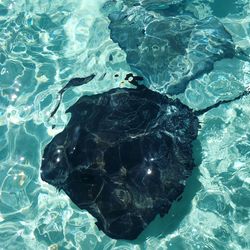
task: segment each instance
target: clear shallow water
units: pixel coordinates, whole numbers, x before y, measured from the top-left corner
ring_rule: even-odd
[[[99,10],[106,0],[90,1],[74,1],[66,0],[63,4],[58,1],[18,1],[1,1],[0,10],[0,160],[0,248],[5,249],[225,249],[250,249],[249,197],[250,179],[249,169],[250,135],[249,121],[250,111],[250,98],[246,97],[228,105],[224,105],[209,112],[200,118],[202,126],[194,148],[195,157],[198,165],[188,183],[182,200],[174,205],[169,214],[162,219],[157,217],[135,242],[111,240],[95,227],[95,219],[85,211],[80,211],[66,196],[40,180],[39,171],[42,150],[55,133],[50,128],[52,123],[56,123],[62,130],[69,118],[65,114],[65,109],[76,101],[83,94],[99,93],[124,84],[122,80],[130,69],[126,62],[126,55],[110,38],[108,27],[109,21],[105,13]],[[250,63],[235,58],[218,61],[211,73],[191,82],[184,94],[178,97],[187,105],[196,109],[205,107],[219,100],[237,95],[250,81]],[[236,44],[248,52],[250,45],[249,1],[232,1],[224,8],[215,1],[196,1],[189,4],[189,8],[197,17],[202,18],[213,14],[219,17],[233,37]],[[99,80],[68,91],[65,95],[62,104],[53,121],[48,121],[48,115],[56,104],[57,92],[72,77],[89,75],[95,71]],[[117,73],[121,76],[117,79],[113,76]]]

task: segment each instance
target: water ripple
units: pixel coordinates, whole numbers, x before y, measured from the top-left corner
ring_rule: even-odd
[[[41,153],[46,144],[64,127],[68,120],[65,110],[83,94],[99,93],[126,83],[121,81],[130,69],[126,62],[126,55],[118,46],[111,41],[108,28],[109,20],[99,10],[105,0],[88,1],[84,0],[80,3],[74,0],[58,1],[25,1],[3,0],[0,5],[0,185],[0,249],[7,249],[123,249],[160,249],[224,249],[228,250],[250,249],[249,229],[250,185],[249,165],[250,139],[249,117],[250,113],[250,98],[246,97],[231,104],[221,106],[200,117],[201,127],[196,145],[200,144],[202,155],[196,153],[195,158],[201,158],[201,163],[189,181],[182,200],[174,205],[169,214],[162,219],[158,218],[149,226],[138,240],[134,242],[112,240],[99,231],[95,225],[95,219],[85,211],[79,210],[64,193],[41,181],[40,172]],[[179,96],[183,102],[193,108],[204,108],[220,100],[237,96],[250,82],[250,63],[239,59],[218,61],[213,71],[207,75],[192,81],[184,94]],[[249,0],[236,1],[243,8],[240,15],[232,14],[221,19],[233,36],[234,41],[244,49],[249,49]],[[64,95],[62,104],[52,121],[47,120],[56,103],[57,93],[71,77],[84,76],[97,72],[97,81],[70,91]],[[213,14],[213,7],[203,1],[195,0],[186,7],[198,18],[203,18]],[[156,3],[164,3],[164,1],[150,1],[140,0],[139,3],[152,10]],[[51,124],[57,124],[57,131],[51,129]]]

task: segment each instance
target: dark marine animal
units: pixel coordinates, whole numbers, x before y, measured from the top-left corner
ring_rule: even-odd
[[[180,102],[178,99],[174,100],[158,93],[150,90],[136,82],[142,78],[128,74],[127,78],[137,88],[116,88],[104,93],[90,96],[83,96],[71,107],[66,111],[71,113],[71,118],[65,129],[54,137],[52,141],[45,147],[41,168],[41,178],[46,182],[65,192],[80,209],[85,209],[97,219],[96,225],[107,235],[116,239],[126,239],[131,240],[136,238],[159,213],[161,217],[168,212],[172,203],[180,197],[183,192],[186,180],[190,176],[195,165],[192,156],[192,142],[196,139],[199,127],[199,121],[197,116],[222,103],[216,104],[203,111],[195,112]],[[248,92],[244,92],[240,97],[239,98]]]
[[[215,62],[227,58],[233,58],[238,53],[233,42],[232,37],[219,20],[212,16],[200,20],[185,12],[184,1],[137,1],[123,0],[123,8],[118,11],[111,11],[109,16],[110,22],[109,26],[111,39],[119,45],[121,49],[125,51],[126,55],[126,59],[132,70],[139,75],[143,76],[148,85],[160,92],[172,95],[176,95],[184,92],[189,82],[213,70]],[[142,2],[142,5],[136,4],[134,2]]]

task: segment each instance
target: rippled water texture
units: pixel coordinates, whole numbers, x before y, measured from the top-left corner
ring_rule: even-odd
[[[104,0],[31,1],[12,1],[2,0],[0,4],[0,186],[0,249],[114,249],[118,250],[131,249],[208,249],[250,249],[250,192],[250,176],[249,171],[250,155],[250,100],[249,96],[227,105],[223,105],[200,117],[201,127],[198,138],[194,146],[194,154],[198,166],[189,181],[182,200],[174,204],[169,214],[162,219],[157,217],[135,242],[111,240],[96,228],[94,218],[85,211],[79,210],[64,193],[41,181],[39,172],[42,151],[56,133],[50,126],[56,123],[58,132],[63,129],[69,118],[65,113],[65,109],[71,105],[83,94],[101,93],[114,87],[123,86],[128,83],[121,81],[130,70],[126,60],[126,54],[110,39],[109,20],[108,16],[109,8],[103,9]],[[178,96],[182,102],[195,109],[203,108],[216,102],[239,94],[250,82],[250,66],[249,62],[234,58],[217,61],[212,71],[190,82],[185,92]],[[186,9],[199,20],[213,15],[219,18],[233,38],[236,45],[243,49],[246,53],[250,53],[250,2],[246,0],[206,0],[186,1]],[[48,116],[55,106],[58,98],[57,93],[72,77],[86,76],[95,72],[97,81],[66,91],[62,104],[53,119],[49,121]],[[136,2],[145,7],[150,12],[165,1],[130,0],[131,5]],[[113,77],[118,73],[120,77]]]

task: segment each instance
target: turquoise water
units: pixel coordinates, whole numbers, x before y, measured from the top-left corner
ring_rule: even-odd
[[[42,151],[55,134],[63,129],[69,118],[64,111],[83,94],[101,93],[115,87],[123,86],[122,79],[131,70],[126,62],[126,54],[111,40],[108,27],[109,21],[106,13],[100,9],[106,0],[86,1],[66,0],[62,3],[58,1],[10,1],[2,0],[0,4],[0,226],[0,249],[140,249],[185,249],[250,249],[250,175],[249,171],[250,155],[250,100],[249,96],[211,111],[200,117],[201,128],[193,149],[198,166],[189,180],[182,200],[174,204],[169,214],[162,218],[157,217],[136,241],[112,240],[97,229],[94,218],[85,211],[79,210],[63,192],[59,192],[53,187],[41,181],[39,172]],[[178,95],[182,102],[193,108],[203,108],[223,99],[233,97],[242,91],[250,82],[250,63],[234,58],[221,60],[215,64],[214,70],[210,73],[190,82],[184,94]],[[217,16],[231,34],[236,45],[249,52],[250,44],[250,4],[249,0],[235,1],[204,1],[194,0],[189,3],[188,8],[198,19],[213,15]],[[50,113],[56,105],[57,93],[72,77],[91,75],[94,71],[101,80],[67,91],[58,111],[52,120],[48,119]],[[51,130],[51,124],[56,124],[57,131]],[[118,72],[120,77],[113,77]]]

